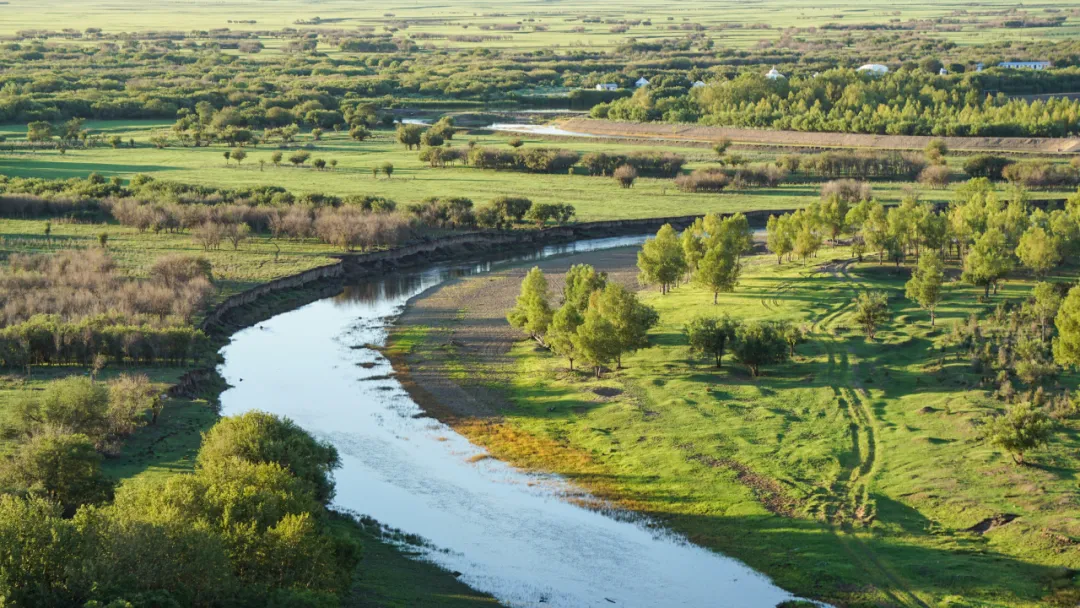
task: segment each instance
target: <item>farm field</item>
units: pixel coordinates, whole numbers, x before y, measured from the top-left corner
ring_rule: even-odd
[[[701,544],[738,557],[793,591],[847,606],[1047,606],[1069,601],[1068,577],[1080,557],[1068,540],[1078,534],[1077,506],[1070,489],[1077,466],[1075,422],[1064,424],[1051,448],[1032,455],[1031,467],[1015,467],[1008,455],[979,440],[979,419],[1002,408],[947,337],[974,312],[985,316],[997,303],[1025,298],[1033,282],[1016,276],[988,304],[977,303],[976,290],[951,280],[933,328],[926,314],[902,298],[907,271],[871,261],[856,264],[845,249],[826,249],[813,261],[780,265],[768,254],[752,258],[736,293],[721,294],[717,306],[702,289],[684,284],[666,296],[651,290],[639,295],[659,312],[661,323],[650,332],[651,346],[623,359],[624,368],[595,381],[589,371],[568,372],[566,363],[510,328],[502,317],[513,302],[526,266],[456,282],[419,298],[402,320],[390,346],[417,399],[497,457],[530,469],[559,472],[604,498],[662,522]],[[728,356],[720,370],[687,351],[681,327],[694,316],[722,312],[741,320],[785,320],[807,325],[811,331],[793,360],[754,378]],[[634,286],[636,249],[625,249],[540,263],[555,294],[561,289],[561,273],[574,263],[591,264],[614,280]],[[870,342],[852,322],[852,297],[869,288],[888,292],[891,322]],[[1054,281],[1073,281],[1075,268],[1056,273]],[[990,524],[1005,514],[1019,516],[1006,525]],[[1070,372],[1057,380],[1068,387],[1077,380]]]

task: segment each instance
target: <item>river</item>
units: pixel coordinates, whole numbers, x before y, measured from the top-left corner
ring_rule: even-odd
[[[334,507],[371,516],[385,525],[425,538],[422,557],[461,574],[462,581],[512,607],[645,607],[771,608],[792,596],[740,562],[692,544],[680,537],[624,514],[608,514],[574,505],[565,498],[583,493],[557,477],[523,473],[495,459],[472,460],[484,451],[422,411],[395,379],[389,361],[369,345],[384,345],[388,329],[411,297],[452,277],[487,272],[504,263],[641,243],[645,237],[620,237],[553,246],[508,261],[445,265],[357,282],[335,297],[324,299],[237,332],[222,352],[225,361],[218,369],[231,386],[221,396],[223,416],[258,409],[290,418],[316,436],[332,442],[341,453],[342,467],[337,471]]]

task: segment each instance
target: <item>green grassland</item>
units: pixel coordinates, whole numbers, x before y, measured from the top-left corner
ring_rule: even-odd
[[[145,142],[155,132],[166,131],[170,125],[151,121],[104,121],[86,123],[87,128],[96,133],[136,140],[138,148],[72,148],[63,153],[53,150],[28,151],[18,147],[15,152],[0,150],[0,174],[21,177],[63,178],[85,177],[94,170],[107,178],[117,176],[125,179],[142,172],[157,178],[222,187],[281,186],[299,194],[311,192],[337,195],[364,194],[388,197],[403,205],[430,197],[467,196],[479,205],[501,195],[527,196],[535,202],[574,204],[579,221],[677,216],[718,212],[800,208],[819,198],[819,183],[785,183],[775,188],[751,188],[716,194],[679,192],[670,179],[640,178],[631,189],[622,189],[610,178],[586,176],[579,166],[575,175],[551,175],[475,169],[470,167],[432,168],[396,141],[392,131],[375,131],[372,138],[362,142],[352,141],[346,133],[327,132],[318,143],[305,133],[298,143],[312,145],[311,158],[337,159],[336,169],[319,171],[308,165],[297,169],[287,162],[290,151],[283,151],[285,158],[277,168],[269,160],[276,147],[247,148],[248,156],[239,166],[233,161],[226,164],[223,145],[196,148],[173,145],[159,151]],[[527,147],[550,147],[571,149],[581,153],[656,150],[677,152],[687,157],[686,170],[715,165],[715,157],[709,150],[668,145],[640,145],[594,141],[587,138],[552,142],[537,136],[521,136]],[[875,196],[884,203],[899,202],[913,187],[901,182],[874,182]],[[505,147],[513,134],[479,134],[458,134],[451,145],[463,146],[471,139],[481,146]],[[737,152],[751,162],[769,162],[776,158],[776,151],[748,149]],[[951,191],[920,189],[922,199],[943,202],[951,201]],[[26,126],[0,126],[0,132],[14,142],[25,136]],[[394,165],[393,178],[373,177],[371,170],[388,161]],[[957,184],[966,177],[961,171],[962,157],[949,159]],[[1033,193],[1033,198],[1065,198],[1066,191]]]
[[[818,26],[828,23],[884,23],[894,19],[906,20],[945,17],[960,9],[972,13],[1015,9],[1018,4],[1005,0],[987,0],[976,6],[961,1],[937,2],[904,0],[883,6],[844,0],[811,4],[785,0],[768,0],[756,3],[693,0],[675,3],[646,0],[615,1],[601,0],[584,4],[563,1],[539,3],[524,1],[473,0],[437,5],[398,0],[374,4],[335,0],[326,0],[316,3],[292,0],[270,2],[210,1],[57,0],[46,4],[29,0],[12,0],[0,6],[0,33],[13,33],[20,30],[100,27],[109,33],[133,31],[186,31],[217,28],[240,30],[277,30],[288,27],[349,30],[359,27],[375,27],[377,32],[388,23],[409,21],[409,34],[478,34],[503,35],[507,39],[477,43],[435,39],[429,43],[440,48],[469,47],[504,47],[528,51],[556,46],[574,48],[610,48],[622,43],[630,36],[643,41],[681,35],[681,31],[667,28],[687,24],[726,28],[714,35],[719,46],[748,49],[763,39],[776,40],[784,28]],[[1072,16],[1063,27],[1019,29],[998,28],[978,29],[969,23],[941,35],[960,44],[980,44],[990,35],[997,40],[1061,39],[1078,34],[1080,20]],[[647,20],[652,24],[631,26],[628,33],[613,33],[607,20]],[[1066,9],[1070,3],[1025,3],[1021,8],[1037,16],[1047,9]],[[523,24],[520,32],[481,31],[480,25]],[[309,20],[319,16],[321,23],[298,25],[297,20]],[[599,17],[602,22],[582,22],[580,16]],[[766,24],[766,29],[750,28],[752,24]]]
[[[498,457],[572,477],[589,488],[663,522],[701,544],[744,560],[792,591],[853,606],[1039,606],[1076,604],[1077,590],[1071,576],[1080,563],[1080,508],[1074,490],[1079,458],[1076,420],[1064,420],[1049,448],[1031,454],[1032,466],[1016,466],[1008,455],[979,440],[979,419],[1006,407],[989,395],[965,355],[941,350],[949,326],[1006,300],[1018,301],[1029,294],[1033,281],[1017,275],[988,303],[978,303],[980,291],[953,280],[933,328],[927,314],[902,297],[908,270],[869,262],[848,265],[846,250],[825,250],[816,261],[779,265],[769,256],[754,257],[736,293],[722,294],[716,307],[709,292],[683,285],[666,296],[651,291],[642,297],[659,311],[661,322],[650,334],[653,346],[624,359],[625,369],[593,381],[586,372],[567,373],[566,362],[526,341],[519,343],[508,369],[480,360],[459,362],[500,379],[489,388],[506,391],[513,404],[497,427],[467,428]],[[723,313],[740,319],[789,320],[808,325],[813,333],[792,362],[769,369],[757,380],[727,357],[721,370],[689,354],[680,328],[695,315]],[[863,288],[888,291],[893,322],[869,342],[850,321],[852,297]],[[1020,515],[1016,521],[981,534],[967,529],[1002,513]],[[424,348],[440,348],[438,335],[410,347],[422,361]],[[1080,377],[1070,373],[1058,378],[1062,386],[1075,386]],[[1073,282],[1075,270],[1053,279]]]

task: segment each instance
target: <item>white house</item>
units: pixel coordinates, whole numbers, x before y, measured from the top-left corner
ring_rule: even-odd
[[[939,75],[942,76],[946,75],[948,74],[948,70],[945,68],[940,68],[939,71]]]
[[[874,75],[882,75],[888,73],[889,69],[887,66],[880,64],[866,64],[857,68],[857,72],[866,72],[870,73]]]
[[[698,88],[705,87],[706,83],[700,80],[693,83],[692,82],[691,88]]]
[[[638,88],[644,87],[649,85],[650,81],[643,77],[641,77],[635,82],[635,86]]]
[[[769,72],[765,74],[766,79],[775,80],[782,78],[787,78],[774,67],[769,70]]]
[[[602,83],[596,85],[595,89],[599,91],[614,91],[618,89],[618,85],[614,83]]]
[[[1016,62],[1002,62],[998,64],[999,67],[1013,69],[1022,69],[1043,70],[1051,68],[1051,62],[1047,61],[1018,61]]]

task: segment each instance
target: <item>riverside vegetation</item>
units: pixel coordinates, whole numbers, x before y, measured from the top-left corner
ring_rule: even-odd
[[[336,258],[474,230],[531,230],[579,221],[705,215],[681,234],[667,225],[637,255],[642,293],[583,264],[568,268],[560,298],[539,269],[529,273],[507,320],[531,339],[515,347],[509,409],[500,425],[463,426],[463,432],[513,463],[566,475],[616,504],[648,514],[696,542],[742,559],[796,593],[842,605],[1042,606],[1076,604],[1075,372],[1080,356],[1080,296],[1073,287],[1080,220],[1080,164],[1061,154],[953,154],[942,140],[904,150],[798,149],[710,143],[608,141],[494,133],[485,128],[511,111],[574,110],[613,120],[900,135],[1070,137],[1078,130],[1077,12],[1067,7],[1019,7],[995,1],[875,10],[849,2],[816,8],[775,0],[751,8],[692,2],[661,8],[634,0],[620,6],[449,5],[437,18],[410,4],[369,7],[329,0],[314,15],[307,3],[197,3],[178,16],[161,3],[58,2],[3,4],[0,38],[0,537],[0,604],[19,606],[466,606],[495,603],[433,567],[405,558],[399,533],[331,510],[338,453],[289,421],[256,412],[219,420],[215,380],[176,389],[187,370],[212,368],[222,336],[199,328],[214,304],[254,286],[337,262]],[[741,211],[778,211],[768,222],[765,257]],[[1050,71],[994,68],[1001,60],[1051,60]],[[852,69],[865,62],[886,62],[891,74],[878,78]],[[789,78],[765,79],[771,66]]]

